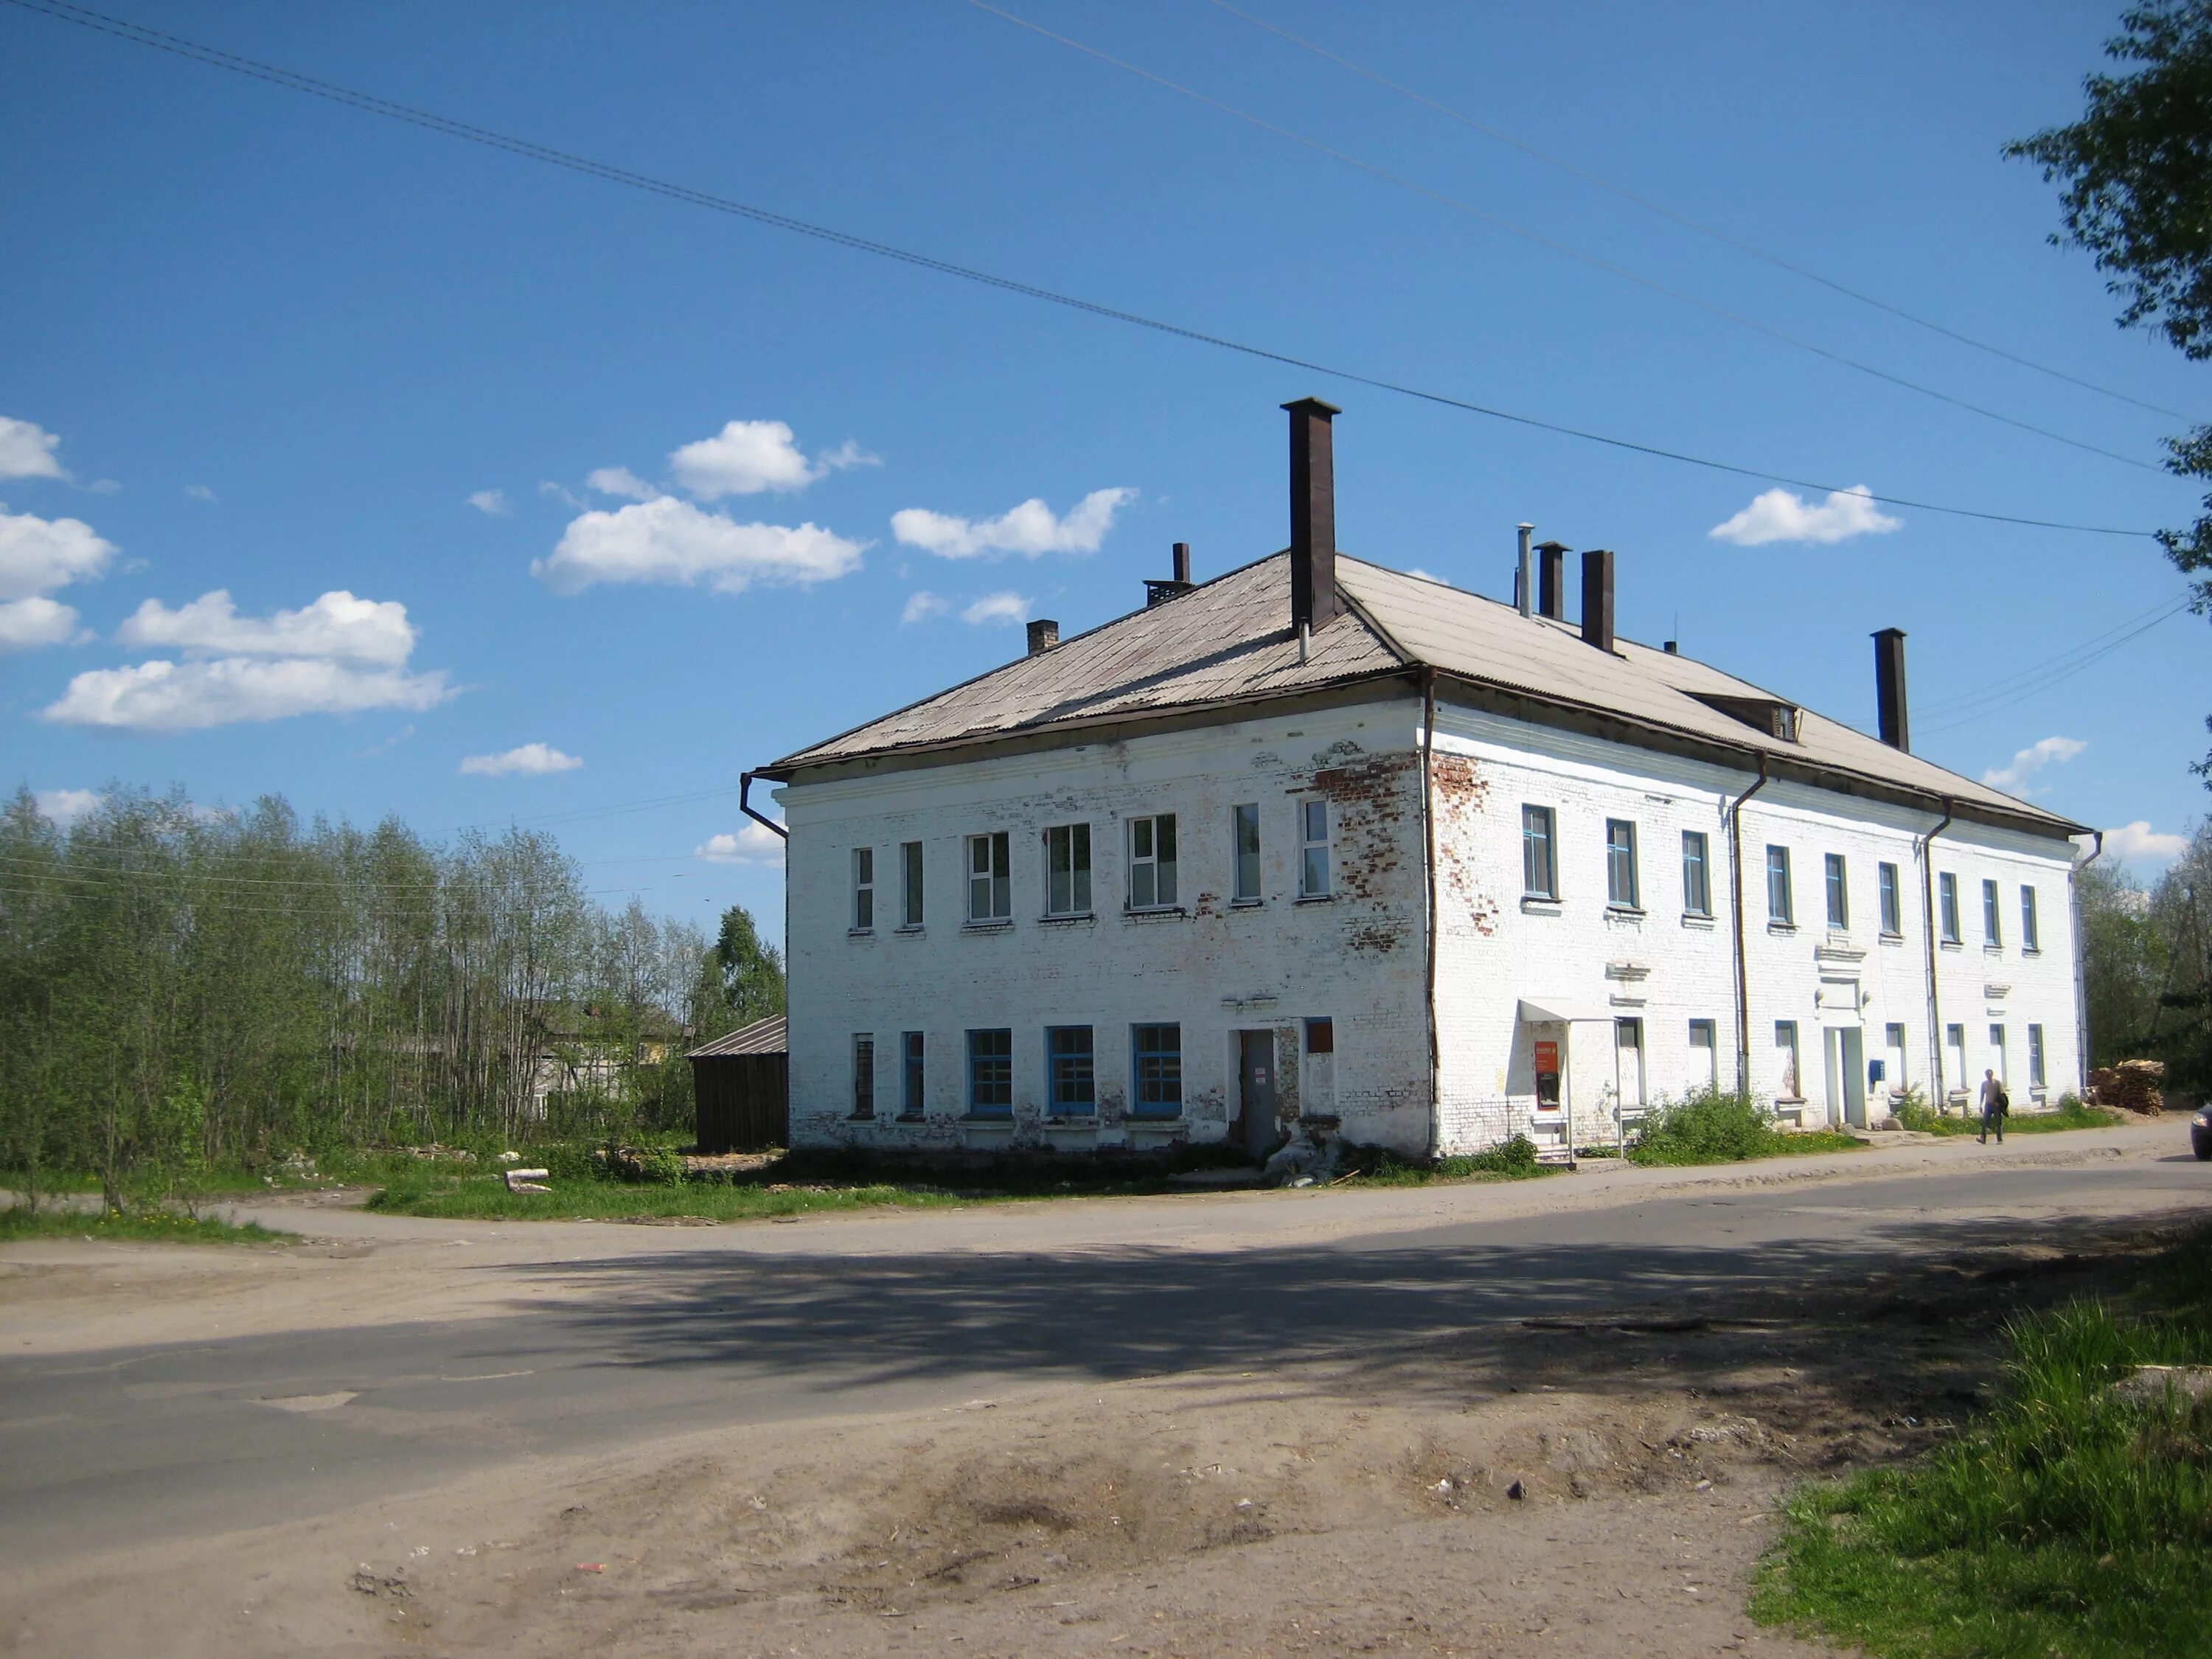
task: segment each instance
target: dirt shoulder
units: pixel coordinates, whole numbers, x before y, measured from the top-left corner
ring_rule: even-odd
[[[622,1655],[884,1654],[928,1650],[988,1655],[1522,1654],[1533,1641],[1568,1657],[1826,1650],[1751,1626],[1740,1611],[1777,1496],[1797,1479],[1911,1454],[1988,1396],[1997,1327],[2021,1309],[2124,1285],[2162,1231],[2075,1221],[2011,1244],[1799,1294],[1751,1293],[1500,1326],[1392,1352],[1246,1373],[1206,1372],[1025,1393],[939,1411],[696,1436],[611,1459],[527,1462],[472,1482],[268,1532],[204,1540],[14,1577],[0,1592],[0,1650],[365,1655],[569,1650]]]
[[[2186,1155],[2186,1127],[2154,1121],[1983,1147],[1970,1141],[1914,1140],[1848,1154],[1684,1169],[1646,1169],[1589,1161],[1576,1174],[1513,1183],[1461,1183],[1389,1189],[1281,1191],[1003,1203],[672,1229],[664,1224],[438,1221],[361,1211],[359,1193],[318,1193],[218,1208],[300,1236],[289,1246],[213,1249],[44,1239],[0,1246],[0,1353],[37,1354],[436,1318],[492,1317],[563,1302],[582,1303],[598,1293],[591,1263],[665,1253],[677,1239],[686,1251],[869,1257],[906,1254],[1079,1252],[1130,1246],[1213,1251],[1262,1250],[1464,1223],[1577,1212],[1690,1194],[1741,1192],[1992,1170],[2158,1161]]]

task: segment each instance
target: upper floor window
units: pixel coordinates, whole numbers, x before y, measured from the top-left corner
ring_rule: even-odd
[[[970,1114],[981,1116],[1010,1116],[1012,1112],[1012,1030],[970,1030],[968,1034]]]
[[[1301,896],[1306,897],[1327,896],[1330,892],[1332,872],[1328,802],[1322,800],[1308,800],[1301,803]]]
[[[1087,915],[1091,909],[1091,830],[1089,823],[1054,826],[1045,831],[1048,873],[1047,914],[1056,916]]]
[[[1711,891],[1708,836],[1703,832],[1686,831],[1682,835],[1683,907],[1686,913],[1705,917],[1712,914]]]
[[[1048,1088],[1050,1111],[1055,1115],[1087,1115],[1096,1111],[1093,1028],[1085,1026],[1047,1028]]]
[[[1559,896],[1556,878],[1555,817],[1553,808],[1523,805],[1522,817],[1524,872],[1524,893],[1529,896],[1554,900]]]
[[[969,883],[968,919],[971,923],[1011,920],[1010,840],[1006,831],[968,837]]]
[[[857,931],[869,930],[873,927],[874,878],[873,849],[869,848],[854,848],[852,855],[854,890],[851,927]]]
[[[1943,872],[1938,875],[1938,890],[1941,936],[1942,942],[1954,945],[1960,943],[1962,936],[1956,875]]]
[[[921,927],[924,918],[923,843],[917,842],[902,842],[901,851],[902,902],[902,925],[909,927]]]
[[[1878,878],[1881,933],[1890,936],[1901,936],[1901,900],[1899,867],[1893,863],[1884,862],[1878,865]]]
[[[2021,946],[2023,951],[2031,953],[2039,951],[2039,934],[2036,890],[2028,884],[2021,887]]]
[[[1787,926],[1794,923],[1794,905],[1789,849],[1784,846],[1771,843],[1766,848],[1766,881],[1770,921]]]
[[[1832,929],[1841,931],[1848,928],[1848,890],[1844,855],[1831,853],[1824,857],[1827,926]]]
[[[1172,813],[1131,819],[1129,839],[1129,907],[1137,909],[1167,907],[1176,904],[1176,822]]]
[[[1992,949],[2002,945],[1999,884],[1995,879],[1982,882],[1985,945]]]
[[[1232,808],[1233,901],[1242,902],[1257,902],[1261,896],[1261,844],[1259,808],[1256,804],[1243,804]]]
[[[1133,1052],[1135,1086],[1133,1112],[1137,1116],[1177,1116],[1182,1106],[1179,1024],[1139,1024],[1133,1028]]]
[[[1614,908],[1639,908],[1635,825],[1628,821],[1607,819],[1606,828],[1608,903]]]

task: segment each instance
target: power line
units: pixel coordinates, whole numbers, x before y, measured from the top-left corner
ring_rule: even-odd
[[[1705,301],[1363,159],[1004,9],[988,0],[965,0],[970,6],[1379,179],[1585,264],[1785,344],[1904,389],[2039,437],[2149,471],[2163,472],[2161,465],[2070,437],[1904,377]]]
[[[1956,700],[1945,711],[1951,716],[1925,728],[1929,735],[1954,729],[2005,710],[2081,672],[2098,660],[2190,609],[2191,601],[2185,595],[2122,635],[2070,660],[2063,658],[2054,660],[2027,682],[2014,689]]]
[[[2154,605],[2041,661],[2006,678],[1984,684],[1972,690],[1929,702],[1920,712],[1941,715],[1993,693],[2004,691],[2019,684],[2038,677],[2054,665],[2069,660],[2079,653],[2093,649],[2118,634],[2146,622],[2160,620],[2191,604],[2191,595],[2185,593],[2164,599]]]
[[[5,3],[423,129],[801,235],[1149,331],[1429,404],[1621,451],[1793,489],[1837,494],[1843,487],[1712,459],[1552,422],[1229,338],[886,244],[444,118],[55,0],[4,0]],[[1984,522],[2133,538],[2151,538],[2154,531],[2059,521],[1872,494],[1867,498],[1882,504]]]
[[[1215,7],[1522,154],[1723,245],[1854,301],[1997,358],[2118,401],[2192,423],[2199,418],[2094,382],[1980,339],[1920,315],[1741,240],[1597,174],[1409,88],[1329,49],[1222,0],[1208,0]]]

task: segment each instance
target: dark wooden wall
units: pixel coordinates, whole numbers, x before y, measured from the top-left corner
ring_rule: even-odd
[[[706,1056],[693,1058],[698,1151],[703,1154],[757,1151],[788,1145],[787,1054],[774,1054]]]

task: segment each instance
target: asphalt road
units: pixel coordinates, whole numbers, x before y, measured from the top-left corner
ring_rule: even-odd
[[[2180,1158],[2137,1156],[2066,1167],[1960,1164],[1940,1172],[1753,1188],[1695,1188],[1575,1209],[1486,1219],[1474,1199],[1451,1220],[1334,1237],[1253,1239],[1252,1230],[1311,1211],[1242,1206],[1235,1249],[1158,1243],[1137,1209],[1121,1236],[1039,1249],[930,1249],[945,1219],[914,1226],[915,1253],[899,1251],[898,1218],[876,1222],[866,1250],[840,1248],[848,1231],[775,1229],[773,1250],[730,1247],[729,1234],[668,1231],[642,1246],[631,1229],[621,1249],[503,1265],[502,1273],[558,1278],[562,1297],[492,1316],[435,1318],[0,1359],[0,1559],[24,1565],[321,1514],[530,1456],[612,1449],[697,1430],[786,1421],[831,1434],[836,1415],[941,1406],[1012,1389],[1217,1367],[1251,1370],[1546,1314],[1755,1286],[1820,1287],[1947,1249],[2035,1237],[2069,1218],[2212,1210],[2212,1168]],[[1174,1200],[1182,1215],[1233,1198]]]

